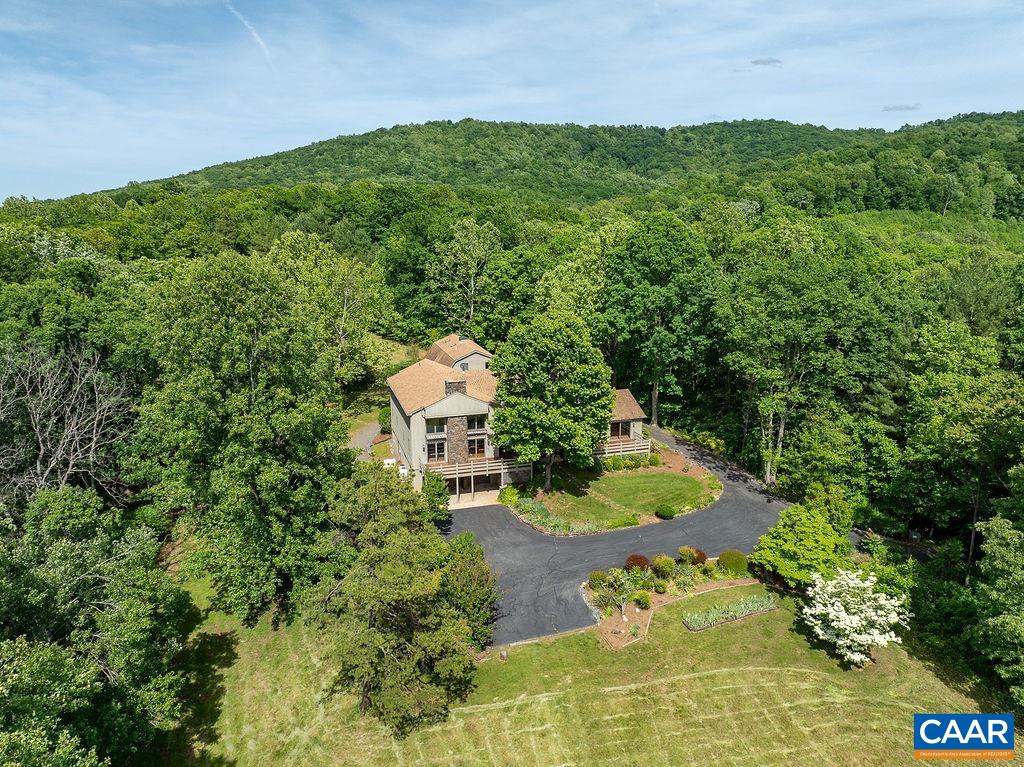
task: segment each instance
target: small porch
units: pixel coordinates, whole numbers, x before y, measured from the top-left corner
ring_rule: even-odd
[[[595,458],[604,459],[612,456],[625,455],[649,454],[651,450],[651,440],[642,437],[636,438],[625,436],[611,438],[597,448],[594,452]]]

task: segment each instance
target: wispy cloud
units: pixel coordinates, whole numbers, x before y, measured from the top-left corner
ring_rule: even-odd
[[[919,110],[921,106],[918,102],[914,104],[902,104],[886,105],[882,107],[882,112],[910,112]]]
[[[230,0],[222,0],[224,7],[239,20],[248,31],[255,42],[261,50],[265,59],[272,69],[274,68],[273,62],[269,48],[259,33],[243,14],[236,9]]]
[[[751,60],[750,63],[755,66],[779,67],[783,64],[780,59],[773,57],[762,57]]]

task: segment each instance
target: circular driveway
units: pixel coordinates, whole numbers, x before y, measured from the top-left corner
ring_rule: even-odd
[[[501,504],[454,510],[449,535],[471,530],[484,549],[487,560],[498,579],[501,593],[492,644],[502,645],[591,625],[595,620],[580,593],[580,585],[592,570],[622,565],[626,556],[636,551],[649,557],[662,552],[674,555],[679,546],[690,545],[716,557],[723,549],[734,548],[749,552],[762,534],[775,523],[781,510],[789,504],[768,494],[758,482],[742,470],[659,429],[652,429],[652,436],[714,473],[723,484],[722,496],[709,507],[658,523],[583,536],[561,537],[544,534],[524,523]]]

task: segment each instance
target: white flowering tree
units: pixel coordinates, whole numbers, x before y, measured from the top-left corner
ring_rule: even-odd
[[[802,617],[817,637],[835,647],[838,654],[851,663],[862,667],[869,659],[871,648],[902,642],[895,631],[897,626],[905,626],[909,615],[904,606],[905,596],[894,597],[875,590],[877,578],[873,575],[861,576],[857,571],[841,570],[832,579],[826,579],[816,573],[812,575],[812,584],[808,589],[808,602],[802,610]]]

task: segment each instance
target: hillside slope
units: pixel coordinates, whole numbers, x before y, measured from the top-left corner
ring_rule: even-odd
[[[343,136],[291,150],[237,162],[224,163],[175,177],[183,185],[219,188],[325,181],[345,183],[360,179],[446,183],[453,186],[482,185],[512,191],[531,198],[588,202],[617,195],[644,192],[661,184],[700,174],[736,170],[764,158],[774,160],[876,140],[886,134],[878,130],[838,130],[773,120],[749,120],[670,128],[631,126],[618,127],[487,122],[469,119],[400,126],[359,135]]]

